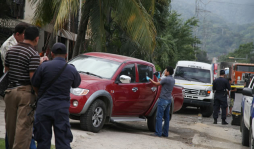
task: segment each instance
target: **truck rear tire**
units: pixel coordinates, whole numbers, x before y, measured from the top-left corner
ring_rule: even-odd
[[[105,103],[101,100],[97,99],[97,100],[92,103],[92,104],[86,112],[80,116],[80,125],[82,129],[86,131],[90,131],[96,133],[98,133],[102,128],[105,122],[106,116],[106,107]]]
[[[152,116],[148,117],[147,118],[147,124],[148,128],[151,132],[155,132],[156,123],[156,119],[157,109],[156,109],[153,114]],[[171,109],[172,111],[172,104],[170,110],[170,111],[169,115],[170,113],[170,120],[169,120],[170,122],[172,118],[172,114],[173,116]],[[162,119],[162,127],[164,124],[164,119]]]
[[[201,110],[202,116],[205,117],[210,117],[213,113],[213,106],[211,103],[211,105],[206,107],[202,107],[200,108]]]
[[[249,146],[249,131],[246,127],[244,123],[243,117],[241,122],[242,132],[242,145],[245,146]]]
[[[155,132],[156,122],[156,118],[157,108],[152,115],[153,116],[147,117],[147,124],[148,128],[151,132]]]

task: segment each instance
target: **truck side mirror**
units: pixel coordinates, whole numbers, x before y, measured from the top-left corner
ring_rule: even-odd
[[[121,75],[120,78],[120,82],[126,84],[130,83],[131,81],[131,77],[125,75]]]
[[[243,95],[248,96],[252,96],[250,97],[254,96],[252,94],[252,89],[250,88],[244,88],[242,92]]]

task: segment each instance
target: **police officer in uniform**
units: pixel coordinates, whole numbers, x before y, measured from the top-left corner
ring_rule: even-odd
[[[226,118],[227,100],[227,91],[231,90],[230,85],[228,80],[224,78],[225,76],[225,72],[226,71],[222,70],[220,72],[220,77],[216,79],[213,83],[213,92],[215,92],[214,99],[214,113],[213,111],[214,124],[217,124],[218,113],[221,107],[222,111],[221,117],[222,119],[222,123],[223,125],[227,125],[228,123],[226,122]]]
[[[54,59],[52,61],[48,61],[41,64],[36,71],[33,76],[31,82],[35,89],[39,98],[38,100],[36,112],[36,118],[34,126],[34,137],[38,144],[37,149],[50,149],[52,133],[52,125],[54,129],[56,149],[70,149],[70,142],[72,142],[73,137],[70,128],[69,118],[70,96],[70,87],[75,88],[79,86],[81,81],[80,75],[77,71],[74,66],[70,65],[66,65],[65,57],[66,59],[67,54],[66,46],[61,43],[56,43],[52,48],[52,52],[51,54]],[[48,86],[56,77],[56,79],[52,85],[48,87]],[[59,73],[61,75],[58,77]],[[46,87],[46,91],[44,90]]]

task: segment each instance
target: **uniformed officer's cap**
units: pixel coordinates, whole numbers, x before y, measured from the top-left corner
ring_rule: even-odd
[[[225,70],[220,70],[220,75],[224,75],[225,74]]]
[[[55,54],[66,54],[67,52],[66,46],[62,43],[55,43],[52,48],[52,52]]]

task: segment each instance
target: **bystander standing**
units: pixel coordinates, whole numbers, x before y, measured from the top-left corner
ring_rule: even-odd
[[[24,37],[24,41],[19,43],[15,45],[7,52],[5,62],[5,72],[9,71],[9,81],[10,83],[7,90],[5,91],[5,95],[4,99],[6,106],[6,130],[7,130],[9,149],[28,149],[32,138],[32,130],[34,115],[33,113],[28,116],[28,114],[31,109],[30,105],[35,101],[35,96],[32,92],[32,88],[30,80],[40,63],[40,58],[37,52],[34,47],[37,46],[39,38],[39,30],[35,27],[29,27],[25,29]]]
[[[31,81],[33,86],[35,87],[35,90],[38,94],[38,100],[36,112],[36,118],[34,126],[34,137],[38,144],[37,149],[50,149],[52,134],[52,125],[54,129],[56,149],[70,149],[70,142],[72,142],[73,137],[70,128],[69,117],[70,95],[70,89],[71,87],[75,88],[79,86],[81,80],[80,76],[75,67],[66,63],[67,52],[65,44],[60,43],[56,43],[52,48],[52,53],[53,60],[42,63],[38,68],[35,73]]]
[[[165,70],[165,74],[163,75],[167,76],[160,80],[160,82],[156,82],[149,78],[148,79],[154,84],[158,86],[162,86],[160,95],[158,103],[156,118],[156,123],[155,134],[153,135],[157,136],[162,137],[160,136],[167,137],[168,137],[169,126],[170,114],[170,109],[172,97],[172,91],[175,84],[175,81],[172,75],[174,71],[172,67],[167,67]],[[162,126],[162,118],[164,118],[164,125],[162,129]]]

